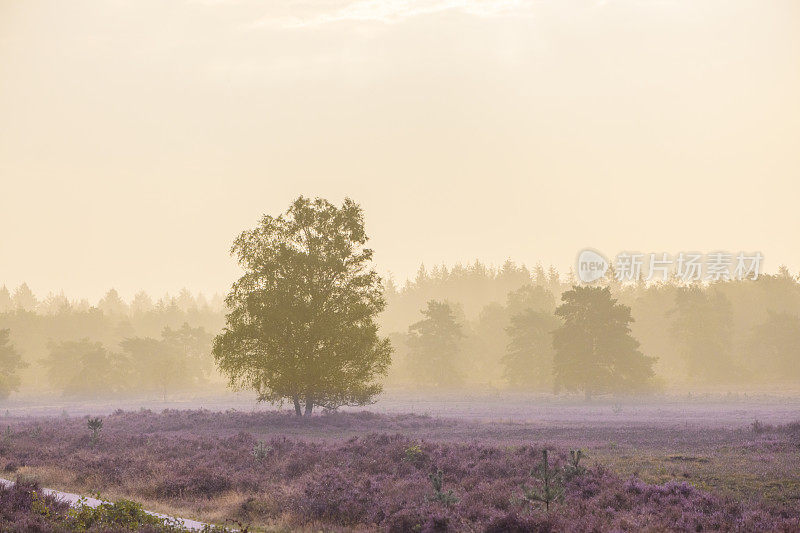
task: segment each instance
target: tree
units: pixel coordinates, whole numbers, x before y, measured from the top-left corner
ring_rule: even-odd
[[[121,391],[125,385],[123,376],[124,366],[116,355],[110,354],[100,342],[93,342],[86,338],[76,341],[52,342],[48,344],[49,352],[48,357],[40,361],[45,368],[50,385],[65,396],[97,398]]]
[[[31,312],[35,311],[38,304],[38,301],[34,294],[26,283],[22,283],[15,291],[13,297],[15,308]]]
[[[460,352],[460,344],[464,336],[461,325],[456,319],[450,304],[446,302],[431,300],[421,312],[424,318],[409,327],[408,344],[411,352],[410,356],[411,362],[417,374],[419,382],[442,387],[454,386],[462,382],[463,378],[459,368],[458,356]]]
[[[17,375],[17,370],[29,366],[21,360],[21,356],[10,342],[10,329],[0,329],[0,399],[4,399],[8,397],[10,393],[18,390],[21,381]]]
[[[135,294],[132,303],[131,301],[130,309],[133,314],[137,314],[146,313],[152,311],[154,306],[152,299],[145,291],[140,291]]]
[[[705,289],[696,285],[679,289],[675,295],[675,307],[667,313],[674,319],[670,327],[671,338],[677,351],[681,354],[686,364],[689,375],[695,379],[704,383],[724,381],[734,374],[732,351],[732,316],[730,303],[723,293],[713,287]]]
[[[562,303],[555,311],[555,315],[563,319],[563,324],[553,332],[555,390],[562,388],[569,390],[583,390],[588,401],[594,394],[636,392],[648,388],[654,375],[652,367],[656,358],[644,356],[639,349],[639,342],[630,335],[630,325],[633,321],[629,307],[618,303],[611,295],[609,288],[591,287],[574,287],[562,294]]]
[[[233,286],[225,301],[229,311],[223,332],[214,339],[213,353],[220,370],[227,375],[231,386],[255,388],[259,400],[279,403],[286,399],[291,400],[299,417],[304,402],[306,416],[317,406],[332,409],[345,405],[365,405],[383,389],[377,378],[387,373],[392,350],[389,340],[379,337],[376,317],[385,307],[381,279],[370,266],[374,251],[365,247],[367,240],[361,208],[348,197],[339,208],[326,200],[298,197],[285,214],[275,217],[266,215],[255,229],[243,232],[236,240],[232,249],[245,273]]]
[[[527,284],[514,291],[509,292],[507,296],[507,306],[508,313],[512,316],[522,313],[529,309],[546,313],[551,315],[555,308],[555,300],[553,294],[544,287]]]
[[[214,337],[202,327],[193,328],[185,321],[181,327],[174,330],[166,326],[162,332],[162,338],[165,342],[173,343],[182,354],[187,364],[187,370],[192,380],[199,384],[205,381],[214,369],[213,359],[211,357],[211,344]]]
[[[14,304],[10,294],[6,286],[0,287],[0,313],[5,313],[14,310]]]
[[[169,390],[176,389],[187,389],[193,382],[193,373],[180,345],[174,342],[147,337],[135,337],[123,340],[120,345],[131,366],[133,377],[133,384],[137,389],[155,391],[159,392],[165,402]]]
[[[511,323],[506,329],[510,340],[507,348],[507,352],[502,361],[504,368],[504,376],[510,385],[516,388],[532,388],[540,390],[551,387],[553,380],[553,360],[554,354],[552,338],[553,331],[558,327],[559,321],[553,314],[544,312],[532,308],[528,308],[511,317]]]
[[[795,382],[800,376],[800,322],[800,316],[783,312],[768,311],[767,319],[762,323],[754,327],[749,343],[750,352],[758,362],[758,366],[754,369],[755,373],[774,381],[790,380]]]
[[[106,314],[113,315],[125,315],[128,311],[128,306],[121,298],[116,290],[112,288],[106,294],[98,303],[97,307]]]

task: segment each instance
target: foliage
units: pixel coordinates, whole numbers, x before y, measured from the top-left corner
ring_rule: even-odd
[[[79,501],[77,506],[69,510],[65,521],[70,529],[74,531],[88,531],[94,529],[106,529],[135,531],[149,527],[157,531],[185,531],[179,522],[169,519],[156,516],[145,512],[139,503],[125,499],[112,503],[105,502],[95,507],[88,506],[85,501]]]
[[[445,492],[443,486],[444,475],[441,469],[437,469],[435,472],[429,473],[428,477],[431,483],[434,492],[431,498],[435,501],[439,502],[445,505],[451,505],[457,503],[458,499],[454,494],[452,489]]]
[[[504,368],[504,375],[509,384],[516,388],[531,388],[541,390],[552,387],[553,379],[553,362],[554,353],[552,339],[552,333],[559,325],[558,319],[552,314],[530,308],[526,308],[511,318],[510,325],[506,328],[510,341],[508,345],[507,352],[502,361]]]
[[[39,362],[45,369],[51,388],[69,397],[98,398],[138,391],[143,392],[159,392],[164,399],[169,391],[195,388],[204,383],[209,368],[210,335],[202,328],[191,328],[185,322],[179,330],[164,328],[161,339],[136,337],[125,338],[120,343],[121,353],[111,353],[99,342],[91,341],[87,338],[75,341],[48,342],[48,356]]]
[[[53,389],[60,391],[64,396],[96,398],[119,392],[124,388],[127,377],[124,364],[119,356],[109,353],[100,342],[93,342],[86,338],[76,341],[51,342],[48,346],[49,350],[48,358],[39,361],[45,367],[48,380]]]
[[[404,449],[404,455],[403,460],[413,464],[420,462],[425,456],[424,452],[419,444],[414,444]]]
[[[674,342],[693,381],[708,383],[729,381],[735,371],[732,350],[733,341],[732,334],[732,315],[730,303],[724,294],[715,287],[705,290],[698,286],[677,289],[674,306],[667,314],[674,319],[669,330]]]
[[[579,450],[570,450],[567,464],[564,467],[564,476],[568,481],[574,477],[582,475],[586,473],[586,468],[580,464],[581,459],[586,456],[582,450],[578,449]]]
[[[203,381],[198,378],[198,368],[192,364],[179,344],[170,339],[162,339],[133,337],[125,339],[119,344],[130,363],[132,377],[138,390],[158,392],[164,400],[171,390],[184,390],[195,387]]]
[[[5,399],[13,392],[19,390],[20,379],[17,373],[18,370],[27,366],[22,360],[21,356],[10,342],[8,329],[0,329],[0,399]]]
[[[798,365],[797,351],[800,344],[800,315],[787,312],[776,312],[768,309],[766,320],[754,327],[747,342],[749,353],[760,362],[759,368],[754,371],[765,379],[769,379],[775,376],[781,376],[794,380],[800,379],[800,365]]]
[[[99,418],[89,418],[87,421],[87,426],[91,433],[91,440],[93,446],[98,442],[100,432],[103,426],[103,421]]]
[[[562,295],[562,303],[554,313],[565,321],[553,334],[553,345],[555,349],[554,368],[556,389],[583,390],[588,400],[595,394],[612,393],[633,393],[645,390],[652,384],[654,358],[645,356],[639,349],[639,342],[632,337],[630,327],[632,320],[630,307],[620,304],[612,297],[609,288],[576,286]]]
[[[549,513],[551,503],[562,499],[564,495],[564,482],[561,470],[555,467],[551,467],[548,460],[548,449],[542,449],[542,461],[535,469],[531,470],[531,476],[538,480],[538,485],[531,488],[522,485],[525,500],[532,502],[539,502],[544,503],[546,509]]]
[[[411,350],[410,359],[420,383],[442,387],[451,387],[462,382],[463,378],[459,366],[459,345],[464,336],[460,325],[457,321],[449,302],[432,301],[427,302],[427,307],[421,311],[423,319],[409,326],[408,344]]]
[[[373,251],[365,246],[367,239],[361,207],[347,198],[340,208],[324,200],[298,197],[285,214],[277,217],[265,215],[257,228],[239,234],[232,249],[245,273],[233,286],[226,300],[229,310],[223,332],[215,338],[213,352],[220,369],[229,377],[231,385],[255,388],[261,401],[279,402],[286,398],[294,402],[297,415],[301,414],[301,399],[305,404],[305,413],[310,415],[315,405],[333,409],[343,405],[364,405],[383,389],[377,378],[385,374],[390,362],[391,346],[388,340],[379,337],[376,317],[385,307],[380,278],[370,267]]]
[[[256,460],[256,461],[261,462],[272,452],[272,448],[266,445],[264,441],[260,441],[253,447],[252,454]]]
[[[84,499],[79,500],[76,506],[71,508],[68,504],[52,496],[41,492],[36,482],[20,479],[10,486],[0,486],[0,528],[4,531],[34,531],[46,533],[68,533],[120,531],[145,531],[151,533],[189,533],[179,521],[146,513],[139,503],[127,500],[102,503],[96,507],[89,506]],[[207,526],[203,531],[209,533],[225,533],[226,529]]]

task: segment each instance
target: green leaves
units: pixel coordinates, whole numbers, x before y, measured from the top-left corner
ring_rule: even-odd
[[[650,386],[654,373],[652,368],[655,358],[645,356],[639,349],[639,342],[631,336],[630,324],[633,320],[629,307],[618,303],[611,295],[609,288],[589,287],[575,287],[562,295],[562,304],[556,310],[555,314],[563,319],[563,324],[553,332],[553,345],[555,349],[554,370],[557,388],[562,387],[568,390],[584,390],[588,399],[594,394],[639,392]]]
[[[234,387],[256,389],[260,400],[274,402],[291,399],[299,412],[300,398],[305,401],[307,413],[316,405],[334,409],[342,405],[360,405],[369,402],[382,388],[375,380],[387,371],[392,350],[388,340],[379,338],[375,317],[385,306],[380,278],[370,267],[373,251],[364,247],[367,241],[361,208],[348,198],[339,208],[326,200],[298,197],[284,214],[277,217],[266,215],[257,227],[239,235],[231,248],[245,274],[233,285],[226,302],[230,309],[223,332],[215,339],[213,352],[218,365]]]

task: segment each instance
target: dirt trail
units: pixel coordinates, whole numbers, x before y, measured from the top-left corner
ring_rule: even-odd
[[[76,506],[83,497],[83,503],[88,506],[94,508],[103,503],[111,503],[106,501],[88,497],[84,497],[77,494],[59,491],[53,489],[41,488],[41,492],[46,495],[50,495],[63,501],[67,502],[72,506]],[[145,512],[156,517],[169,519],[183,525],[185,528],[193,530],[202,530],[207,524],[198,521],[170,516],[150,511]],[[0,485],[8,487],[12,486],[14,482],[7,479],[0,478]]]

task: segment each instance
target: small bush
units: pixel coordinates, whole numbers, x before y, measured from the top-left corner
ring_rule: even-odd
[[[410,463],[415,464],[421,461],[425,456],[425,454],[420,445],[415,444],[408,447],[404,449],[404,455],[403,460]]]
[[[103,421],[99,418],[89,418],[87,422],[87,426],[91,433],[91,442],[93,446],[96,445],[99,439],[99,433],[103,426]]]
[[[437,501],[446,505],[457,503],[458,499],[454,494],[452,490],[444,491],[443,486],[443,473],[441,469],[439,469],[435,472],[429,474],[429,479],[432,485],[434,492],[431,498],[432,500]]]
[[[252,454],[256,460],[256,461],[260,462],[264,460],[272,451],[271,447],[265,445],[264,441],[260,441],[253,447]]]

